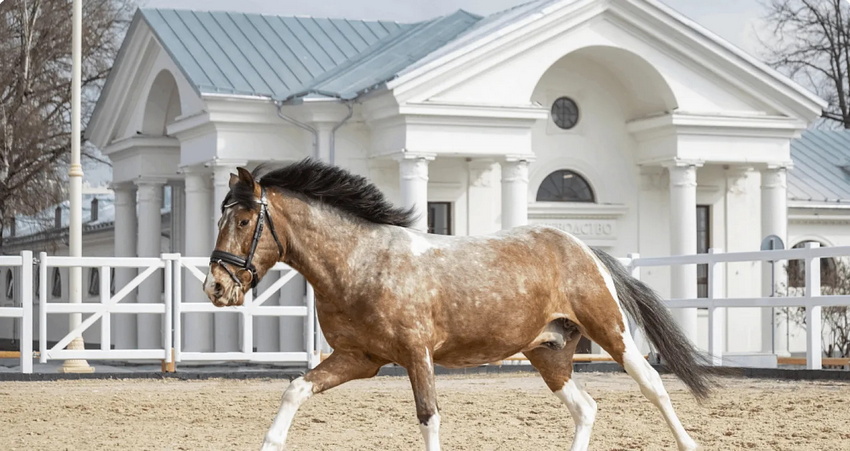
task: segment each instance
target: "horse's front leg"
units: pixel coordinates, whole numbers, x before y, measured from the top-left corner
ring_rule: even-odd
[[[299,407],[314,394],[320,393],[350,380],[373,377],[386,362],[375,361],[361,353],[335,351],[315,368],[302,377],[297,378],[288,386],[283,395],[279,411],[265,437],[262,451],[279,451],[284,449],[286,438],[293,419]]]
[[[426,451],[440,451],[439,433],[440,421],[439,409],[437,404],[433,360],[430,350],[426,348],[413,354],[405,366],[408,372],[412,386],[420,429],[424,438]]]

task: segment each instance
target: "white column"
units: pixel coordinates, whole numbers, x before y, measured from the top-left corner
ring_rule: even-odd
[[[497,232],[500,228],[497,200],[494,194],[495,188],[494,177],[496,162],[489,160],[470,160],[467,165],[468,173],[467,202],[467,235],[481,235]]]
[[[144,178],[135,181],[138,191],[138,222],[137,251],[139,257],[157,257],[161,255],[162,224],[161,209],[163,197],[162,193],[166,180],[162,179]],[[150,349],[162,347],[162,317],[158,314],[139,314],[137,318],[137,344],[140,349]],[[147,278],[138,288],[138,303],[157,303],[162,302],[162,271],[157,271]]]
[[[208,257],[211,253],[214,246],[211,228],[203,226],[211,222],[215,222],[212,209],[213,197],[211,180],[212,176],[208,169],[184,169],[185,179],[185,220],[184,231],[185,255],[189,257]],[[183,315],[184,322],[182,342],[183,350],[190,351],[210,352],[214,350],[213,313],[192,313]],[[203,290],[202,282],[195,279],[188,271],[183,270],[183,302],[210,302]]]
[[[771,165],[761,171],[761,239],[771,235],[775,235],[781,238],[786,248],[790,246],[787,240],[787,165]],[[787,262],[777,261],[773,266],[771,275],[771,265],[767,262],[762,263],[762,294],[769,297],[772,293],[771,285],[776,288],[787,287],[786,276],[784,267]],[[774,308],[762,308],[761,321],[762,352],[771,353],[776,352],[775,341],[775,329],[776,323],[774,315]]]
[[[697,182],[696,176],[697,164],[682,162],[676,162],[667,166],[670,178],[670,249],[671,255],[691,255],[697,253],[696,216],[696,192]],[[696,298],[697,294],[696,265],[679,265],[671,268],[671,299]],[[675,308],[670,311],[684,333],[693,343],[697,343],[697,310],[693,308]]]
[[[414,208],[416,221],[412,228],[423,232],[427,231],[427,224],[428,180],[428,163],[434,159],[434,155],[405,153],[399,158],[400,172],[400,189],[402,197],[402,203],[404,208]]]
[[[215,219],[212,224],[213,236],[214,241],[218,235],[217,223],[220,216],[222,202],[230,190],[229,185],[230,175],[237,173],[237,167],[243,167],[247,165],[247,161],[217,160],[213,167],[213,197],[212,214]],[[214,315],[215,335],[215,352],[224,352],[239,351],[239,314],[224,314],[220,313]]]
[[[137,231],[136,202],[136,186],[129,184],[113,185],[115,196],[114,254],[115,257],[136,257]],[[130,315],[116,315],[113,320],[112,329],[112,341],[117,349],[137,349],[137,327],[135,319]],[[132,269],[123,268],[115,270],[115,292],[119,291],[133,279],[137,272]],[[135,292],[132,292],[119,302],[125,304],[137,302]]]
[[[529,157],[508,157],[502,164],[502,194],[501,198],[502,204],[502,228],[506,229],[524,225],[528,224],[528,166],[531,161]]]

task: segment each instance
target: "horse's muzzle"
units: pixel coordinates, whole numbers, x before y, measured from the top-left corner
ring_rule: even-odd
[[[239,287],[235,285],[226,285],[219,282],[209,273],[205,279],[203,287],[205,293],[213,304],[218,307],[239,306],[243,304],[244,300],[244,295]]]

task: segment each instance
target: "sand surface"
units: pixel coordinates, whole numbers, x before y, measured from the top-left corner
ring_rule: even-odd
[[[0,448],[6,450],[256,450],[278,407],[280,395],[289,382],[282,380],[255,380],[245,381],[114,380],[108,381],[0,382]],[[722,388],[708,401],[700,406],[674,377],[664,377],[675,407],[686,428],[706,450],[850,450],[850,384],[837,382],[808,382],[741,379],[722,379]],[[445,450],[568,450],[573,434],[572,418],[536,375],[505,375],[480,377],[438,377],[439,400],[442,411],[442,443]],[[406,378],[377,378],[349,383],[312,399],[301,408],[290,433],[290,450],[424,450]],[[578,378],[598,403],[599,410],[591,441],[591,450],[675,450],[675,443],[659,412],[639,393],[637,385],[624,374],[579,374]]]

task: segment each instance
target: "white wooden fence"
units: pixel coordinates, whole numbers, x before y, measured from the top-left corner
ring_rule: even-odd
[[[822,369],[822,326],[821,309],[826,306],[850,306],[850,295],[821,295],[820,258],[831,258],[850,257],[850,247],[818,247],[818,243],[807,243],[805,248],[784,250],[735,253],[724,253],[719,249],[712,249],[708,254],[652,258],[641,258],[635,253],[623,262],[632,269],[632,274],[639,277],[639,267],[665,267],[690,264],[708,264],[708,298],[703,298],[666,300],[666,305],[670,308],[708,308],[709,328],[708,351],[715,365],[721,365],[724,345],[723,338],[726,332],[723,320],[726,308],[757,307],[804,307],[806,311],[806,365],[807,369]],[[724,277],[726,264],[736,262],[762,262],[800,260],[805,262],[805,290],[802,296],[788,297],[766,297],[730,298],[725,295]],[[761,280],[752,281],[760,286]]]
[[[240,314],[242,322],[241,350],[236,352],[184,352],[181,337],[185,314],[199,312],[217,313],[223,311],[209,303],[183,302],[183,283],[201,283],[206,274],[199,269],[208,266],[208,259],[184,257],[177,254],[164,254],[159,258],[56,257],[41,253],[38,260],[39,294],[39,362],[57,359],[117,360],[212,361],[291,362],[313,368],[319,361],[317,346],[321,339],[316,327],[314,299],[310,288],[302,306],[269,306],[263,304],[296,276],[296,272],[284,264],[278,264],[271,270],[280,273],[279,278],[255,298],[249,293],[243,306],[227,308]],[[850,247],[807,248],[803,249],[738,253],[723,253],[716,249],[707,254],[671,257],[643,258],[635,254],[621,260],[638,277],[642,268],[694,264],[708,264],[708,298],[666,300],[669,308],[707,308],[709,313],[709,353],[717,365],[722,363],[725,309],[744,307],[805,307],[807,324],[807,368],[819,370],[822,366],[821,329],[821,309],[825,306],[850,306],[850,296],[823,296],[820,291],[820,258],[850,257]],[[805,294],[798,297],[731,298],[726,296],[724,282],[725,264],[735,262],[771,261],[804,260],[806,269]],[[75,304],[47,302],[48,268],[75,267],[97,268],[100,272],[100,302]],[[32,287],[33,261],[31,252],[23,252],[20,256],[0,257],[0,267],[20,267],[21,307],[0,307],[0,316],[20,319],[22,324],[21,343],[21,372],[32,373],[32,338],[33,334],[32,291],[24,288]],[[137,314],[142,313],[162,315],[162,346],[154,349],[111,349],[111,317],[113,313]],[[297,352],[253,352],[253,318],[262,316],[304,318],[304,350]],[[162,271],[164,283],[162,303],[120,303],[155,271]],[[75,314],[90,315],[52,347],[47,348],[47,316],[53,314]],[[100,349],[66,350],[65,346],[99,320],[101,325]],[[138,270],[138,275],[114,294],[110,293],[110,273],[116,268],[133,268]],[[190,282],[183,281],[183,267],[191,274]]]
[[[207,312],[211,313],[222,312],[221,308],[214,306],[211,302],[193,303],[178,301],[175,305],[174,335],[175,339],[176,362],[187,361],[240,361],[289,363],[304,363],[311,369],[318,363],[318,354],[315,349],[315,312],[312,291],[308,290],[304,305],[296,306],[271,306],[262,305],[298,275],[296,271],[281,262],[267,272],[266,277],[274,279],[273,275],[279,272],[279,277],[267,288],[254,298],[252,290],[247,293],[243,305],[239,307],[226,307],[239,312],[242,326],[241,352],[184,352],[181,339],[182,315],[186,313]],[[253,318],[263,316],[286,317],[304,317],[304,341],[306,349],[301,352],[253,352]],[[179,267],[187,268],[191,276],[191,283],[202,283],[207,275],[197,268],[206,269],[209,265],[209,258],[187,257],[177,257],[178,269],[175,273],[175,293],[182,293],[182,272]]]
[[[281,262],[269,271],[282,274],[273,284],[255,298],[251,292],[247,294],[244,305],[239,307],[218,308],[208,302],[200,303],[184,302],[182,292],[184,267],[191,275],[191,283],[201,283],[206,275],[197,268],[208,266],[209,258],[185,258],[177,254],[164,254],[157,258],[65,257],[41,253],[38,260],[39,338],[39,361],[78,359],[93,360],[153,360],[168,363],[194,361],[230,361],[296,363],[311,368],[318,364],[319,355],[315,348],[315,310],[311,289],[302,306],[267,306],[262,304],[299,274]],[[242,320],[241,352],[183,352],[182,335],[184,314],[196,312],[239,314]],[[253,352],[253,318],[262,316],[285,317],[302,317],[305,323],[305,349],[300,352]],[[33,263],[32,253],[28,251],[18,256],[0,257],[0,266],[21,267],[22,307],[0,307],[0,317],[20,318],[22,323],[21,348],[21,372],[32,373],[33,298],[32,290],[23,288],[32,287]],[[48,280],[49,268],[90,267],[99,271],[99,302],[70,303],[66,302],[48,302]],[[145,349],[112,349],[112,314],[161,314],[162,346]],[[161,302],[143,303],[121,303],[155,272],[161,272],[164,281]],[[48,315],[64,315],[82,314],[89,315],[52,346],[48,348]],[[65,347],[99,321],[100,327],[100,349],[70,350]],[[117,268],[137,269],[138,275],[112,295],[111,290],[111,273]]]

